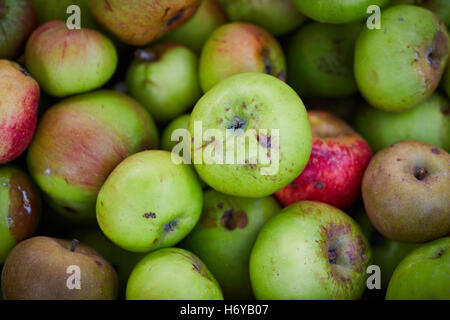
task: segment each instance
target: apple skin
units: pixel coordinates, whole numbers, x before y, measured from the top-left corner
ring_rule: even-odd
[[[67,8],[72,5],[76,5],[80,7],[81,15],[81,27],[84,28],[97,29],[98,27],[93,18],[89,10],[88,5],[89,0],[32,0],[34,10],[36,18],[36,23],[39,25],[54,20],[58,20],[67,21],[71,14],[67,14]]]
[[[186,250],[178,248],[164,248],[148,254],[134,269],[127,284],[127,300],[223,300],[222,292],[219,285],[212,274],[204,263],[196,256],[192,253]]]
[[[375,154],[365,172],[362,184],[362,195],[366,212],[375,228],[385,237],[397,241],[412,243],[420,243],[442,237],[450,232],[450,197],[448,197],[448,165],[450,161],[450,155],[444,150],[430,144],[412,140],[406,140],[397,143]]]
[[[29,35],[33,30],[35,23],[35,14],[33,9],[31,0],[0,0],[0,30],[3,30],[0,33],[0,59],[14,59],[19,53],[19,51]]]
[[[363,26],[359,23],[340,25],[335,25],[312,22],[301,28],[293,37],[290,44],[288,52],[288,83],[299,93],[301,97],[326,97],[333,98],[349,96],[357,92],[357,87],[353,72],[353,54],[356,40]]]
[[[444,74],[442,81],[442,86],[447,95],[448,98],[450,98],[450,63],[449,63]]]
[[[443,22],[450,28],[450,3],[446,0],[391,0],[388,6],[392,6],[402,4],[412,4],[416,5],[421,6],[429,10],[434,12],[440,19]]]
[[[94,30],[89,29],[73,30],[68,30],[65,22],[55,20],[42,25],[36,29],[28,40],[25,53],[26,66],[39,83],[43,90],[54,96],[63,97],[92,90],[101,86],[107,82],[116,70],[118,59],[116,50],[112,42],[104,35]]]
[[[367,142],[342,120],[325,111],[309,111],[308,115],[310,120],[313,139],[311,155],[307,165],[300,175],[291,183],[276,193],[277,198],[286,206],[301,200],[313,200],[327,203],[341,209],[346,209],[355,202],[360,195],[361,183],[364,172],[371,158],[371,151]]]
[[[447,98],[436,92],[423,102],[409,110],[397,113],[388,112],[371,107],[367,105],[362,108],[358,109],[354,120],[355,128],[367,141],[374,152],[381,150],[397,142],[404,140],[415,140],[429,143],[440,147],[448,151],[450,150],[450,104]]]
[[[0,164],[11,162],[23,153],[30,143],[35,132],[37,121],[37,116],[40,93],[40,89],[38,83],[28,74],[26,70],[16,63],[6,60],[0,60],[0,160]]]
[[[200,6],[195,14],[187,21],[180,26],[163,36],[161,40],[167,42],[175,42],[185,46],[197,53],[200,53],[204,45],[214,30],[227,22],[227,18],[220,4],[215,0],[202,0]]]
[[[249,138],[268,152],[268,159],[273,162],[269,165],[261,163],[235,164],[206,163],[204,156],[201,163],[197,163],[198,155],[204,148],[196,149],[194,140],[192,156],[194,165],[200,177],[210,186],[216,190],[226,194],[243,197],[264,197],[270,195],[284,187],[299,175],[307,164],[311,151],[311,131],[306,110],[300,98],[287,84],[272,76],[260,73],[244,73],[225,79],[204,95],[195,106],[191,114],[189,129],[191,137],[195,137],[195,121],[201,121],[203,133],[210,129],[217,129],[226,137],[226,129],[234,131],[236,118],[246,123],[241,128],[244,133],[252,129],[256,131],[256,135]],[[267,130],[267,134],[273,135],[272,130],[279,130],[279,139],[278,146],[263,143],[269,141],[269,136],[258,142],[261,129]],[[262,169],[271,168],[277,171],[270,174],[263,174]],[[232,154],[236,160],[236,148]],[[279,153],[279,161],[276,161],[276,153]],[[274,161],[279,163],[276,170]],[[248,154],[244,158],[250,162]]]
[[[116,273],[111,265],[93,249],[81,243],[46,237],[34,237],[19,243],[10,253],[5,263],[2,273],[2,292],[5,300],[113,300],[117,298],[118,282]],[[67,268],[73,265],[79,266],[81,273],[81,289],[72,290],[68,289],[67,284],[68,277]]]
[[[148,44],[181,25],[194,15],[200,4],[200,0],[110,0],[106,1],[102,0],[89,0],[89,7],[92,14],[99,24],[114,35],[123,42],[129,45],[140,46]]]
[[[258,236],[250,257],[250,273],[251,281],[256,298],[262,300],[286,300],[359,299],[365,290],[367,274],[366,269],[371,263],[371,249],[358,224],[349,216],[338,209],[323,203],[311,201],[302,201],[289,206],[273,217],[264,225]]]
[[[126,78],[128,93],[145,106],[156,121],[165,122],[171,120],[185,112],[195,104],[202,94],[199,83],[198,72],[198,59],[194,52],[187,48],[174,43],[163,43],[148,48],[144,50],[137,50],[135,59],[128,70]]]
[[[83,223],[95,223],[95,207],[97,194],[109,174],[117,164],[130,155],[143,150],[157,147],[158,143],[157,131],[152,119],[143,107],[135,100],[125,95],[111,91],[102,90],[69,98],[48,109],[42,117],[27,155],[28,167],[31,175],[45,195],[48,201],[58,212],[72,221]]]
[[[450,237],[444,237],[425,244],[416,249],[407,256],[396,268],[389,284],[386,295],[386,300],[450,300],[450,275],[449,271],[450,259]]]
[[[41,201],[39,192],[26,174],[19,169],[9,166],[2,166],[0,169],[0,265],[4,263],[7,256],[11,249],[19,242],[32,236],[38,225],[41,213]]]
[[[251,286],[248,267],[250,254],[259,231],[267,220],[280,211],[280,206],[273,197],[269,197],[253,199],[228,196],[213,190],[206,190],[204,196],[204,206],[202,215],[198,224],[182,243],[181,246],[194,253],[202,259],[214,275],[221,286],[226,299],[254,299]]]
[[[373,106],[382,110],[393,112],[403,111],[412,108],[425,100],[435,91],[443,74],[449,54],[450,42],[446,26],[430,11],[420,7],[409,5],[399,5],[385,10],[381,16],[381,22],[382,28],[378,30],[363,29],[358,38],[355,51],[355,75],[359,89],[369,103]]]
[[[171,121],[165,128],[161,136],[161,140],[160,145],[161,145],[161,149],[164,150],[172,152],[173,148],[180,142],[176,141],[172,141],[171,137],[173,132],[178,129],[188,129],[189,125],[190,114],[186,114],[178,117]]]
[[[117,246],[108,239],[99,228],[81,228],[73,232],[74,238],[86,244],[95,250],[111,263],[118,275],[119,283],[119,297],[125,297],[126,286],[130,275],[135,266],[147,255],[143,253],[135,253],[124,250]]]
[[[148,252],[160,248],[174,246],[186,236],[194,227],[201,215],[203,200],[202,188],[191,166],[186,164],[175,164],[171,158],[179,157],[166,151],[153,150],[139,153],[128,158],[118,165],[109,176],[99,192],[97,203],[97,220],[101,229],[110,240],[123,249],[135,252]]]
[[[291,0],[300,12],[317,21],[324,23],[332,23],[339,24],[360,21],[368,18],[370,15],[366,13],[368,6],[375,5],[381,7],[385,6],[390,0],[354,0],[350,1],[332,0]]]
[[[300,13],[294,5],[291,0],[222,0],[218,0],[221,4],[226,12],[228,17],[233,21],[252,23],[258,25],[268,31],[273,35],[278,36],[291,32],[300,26],[306,19],[304,15]]]
[[[214,31],[204,46],[200,57],[199,74],[200,82],[202,90],[206,92],[219,82],[224,79],[236,74],[250,72],[257,72],[270,74],[284,80],[286,73],[286,65],[283,51],[276,39],[264,29],[252,24],[235,22],[226,24],[220,27]]]

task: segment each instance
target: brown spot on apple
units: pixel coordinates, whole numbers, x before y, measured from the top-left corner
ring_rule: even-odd
[[[244,228],[248,225],[248,217],[245,211],[239,210],[235,212],[233,208],[228,208],[230,209],[225,210],[221,218],[221,225],[225,228],[231,231],[237,228],[243,229]]]

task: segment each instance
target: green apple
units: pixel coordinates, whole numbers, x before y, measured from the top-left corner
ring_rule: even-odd
[[[9,254],[2,271],[2,290],[5,300],[113,300],[117,298],[118,284],[117,275],[110,263],[91,248],[77,240],[70,241],[41,236],[28,239],[18,244]],[[79,289],[76,286],[77,273],[79,278]]]
[[[425,244],[416,249],[407,256],[396,268],[389,284],[386,295],[387,300],[450,300],[450,274],[449,270],[450,262],[450,237],[444,237]]]
[[[29,35],[33,30],[35,23],[35,15],[33,9],[31,0],[0,0],[0,59],[15,59]]]
[[[434,12],[441,20],[443,22],[448,26],[450,26],[450,2],[447,0],[390,0],[389,6],[401,4],[412,4],[424,7]]]
[[[229,18],[233,21],[249,22],[260,26],[276,36],[282,35],[294,30],[300,26],[306,19],[304,15],[300,13],[294,5],[291,0],[219,0],[226,12]]]
[[[11,249],[18,243],[23,240],[32,236],[39,222],[41,211],[41,205],[40,194],[27,175],[20,169],[10,166],[0,166],[0,265],[4,263]]]
[[[63,97],[96,89],[106,83],[112,76],[116,69],[118,61],[117,53],[114,45],[108,38],[99,32],[90,29],[68,30],[65,22],[55,20],[42,25],[33,32],[26,45],[25,58],[27,68],[46,92],[54,96]]]
[[[161,249],[149,254],[134,268],[127,285],[127,300],[223,300],[222,292],[219,285],[212,274],[201,260],[196,256],[190,252],[183,249],[174,248]]]
[[[347,23],[362,20],[369,17],[367,10],[368,6],[375,5],[381,7],[385,6],[390,0],[353,0],[349,1],[335,0],[291,0],[297,7],[300,12],[313,19],[323,23]]]
[[[266,223],[258,236],[250,257],[250,276],[253,289],[257,299],[268,300],[279,299],[283,300],[342,299],[359,299],[365,290],[367,274],[366,269],[371,263],[371,249],[358,224],[349,216],[338,209],[324,203],[309,201],[302,201],[285,208]]]
[[[88,2],[91,13],[99,24],[123,42],[129,45],[139,46],[146,45],[156,40],[168,32],[181,25],[194,15],[200,5],[200,0],[90,0]]]
[[[190,135],[193,139],[192,150],[192,158],[196,169],[201,178],[211,187],[226,194],[244,197],[263,197],[272,194],[290,183],[302,172],[308,161],[312,146],[312,134],[306,110],[300,98],[286,83],[272,76],[260,73],[244,73],[225,79],[204,95],[199,101],[191,114],[189,128]]]
[[[172,141],[172,136],[175,130],[179,129],[183,129],[187,130],[189,125],[190,114],[186,114],[181,116],[180,116],[170,122],[165,128],[161,136],[161,141],[160,145],[162,150],[170,151],[171,152],[175,146],[180,142],[176,141]]]
[[[355,93],[358,91],[353,72],[353,54],[356,40],[362,28],[361,24],[357,23],[342,25],[325,24],[316,22],[312,22],[299,30],[293,37],[291,41],[288,53],[288,83],[303,97],[344,97]]]
[[[404,140],[378,152],[371,160],[364,174],[362,182],[362,194],[365,210],[375,228],[385,237],[397,241],[412,243],[419,243],[432,240],[450,234],[450,212],[449,181],[448,173],[450,160],[450,155],[444,150],[436,146],[427,143],[411,140]]]
[[[88,0],[32,0],[34,11],[36,16],[36,20],[37,24],[42,24],[54,20],[58,20],[67,21],[71,14],[67,12],[68,7],[72,5],[76,5],[80,8],[81,18],[81,27],[94,29],[98,28],[89,10],[88,5]]]
[[[397,113],[388,112],[367,106],[358,110],[354,119],[355,128],[366,140],[370,145],[374,152],[381,150],[397,142],[404,140],[415,140],[429,143],[440,147],[448,151],[450,150],[450,129],[449,100],[437,92],[429,97],[429,98],[412,109]]]
[[[227,22],[227,18],[220,5],[216,0],[202,0],[200,6],[195,14],[186,22],[172,31],[163,36],[162,41],[171,42],[175,42],[185,46],[197,53],[200,53],[205,43],[213,31]]]
[[[387,111],[403,111],[409,109],[422,102],[434,92],[439,83],[445,68],[450,48],[450,41],[446,26],[430,11],[420,7],[409,5],[400,5],[386,9],[381,16],[381,29],[364,29],[360,34],[356,43],[355,56],[355,75],[359,89],[366,99],[372,106]]]
[[[157,147],[158,139],[156,128],[151,118],[144,108],[135,100],[125,95],[111,91],[102,90],[72,97],[64,100],[47,110],[41,118],[34,138],[30,146],[27,157],[30,174],[44,193],[49,203],[61,214],[73,221],[95,223],[95,207],[97,195],[105,180],[114,167],[131,154],[144,150]]]
[[[187,48],[173,43],[162,43],[144,50],[138,49],[135,54],[136,58],[129,68],[126,77],[127,88],[130,95],[134,97],[146,107],[155,120],[162,122],[171,120],[185,112],[194,105],[201,96],[201,92],[198,75],[198,59],[194,52]]]
[[[146,255],[145,253],[135,253],[121,249],[113,243],[104,235],[100,229],[96,228],[84,228],[73,231],[73,237],[86,244],[95,250],[111,263],[118,275],[119,283],[119,295],[125,297],[125,294],[127,282],[131,273],[134,268]]]
[[[191,166],[186,164],[176,164],[175,160],[182,160],[179,156],[169,152],[152,150],[139,153],[128,158],[118,165],[110,175],[99,192],[97,202],[97,219],[101,229],[110,240],[120,247],[133,252],[147,252],[160,248],[173,246],[185,237],[194,227],[201,215],[203,200],[202,188]]]
[[[204,46],[201,54],[199,68],[199,75],[201,87],[205,93],[219,82],[226,78],[236,74],[250,72],[259,72],[273,75],[284,80],[286,73],[286,68],[284,54],[278,42],[273,36],[263,29],[253,24],[236,22],[223,25],[214,31]]]
[[[206,264],[220,284],[226,299],[252,299],[253,295],[249,275],[249,258],[253,245],[260,230],[266,221],[280,211],[280,206],[272,196],[254,199],[248,198],[240,198],[226,195],[213,190],[207,190],[204,195],[204,205],[201,219],[194,229],[182,243],[183,247],[199,256]]]

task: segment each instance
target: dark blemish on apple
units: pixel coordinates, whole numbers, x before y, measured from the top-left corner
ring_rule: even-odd
[[[75,251],[79,243],[79,240],[75,239],[73,239],[71,245],[70,251],[72,252],[76,252]]]
[[[218,119],[217,123],[219,124],[223,123],[223,119],[221,118],[219,119]]]
[[[433,154],[440,154],[441,153],[439,149],[435,148],[432,148],[431,150]]]
[[[202,276],[210,280],[210,279],[208,275],[204,270],[202,267],[201,263],[195,259],[191,259],[193,258],[190,259],[192,263],[193,269],[194,270],[200,274]]]
[[[399,19],[398,17],[398,21],[404,21],[404,18],[400,17]]]
[[[97,266],[102,267],[102,263],[100,261],[96,260],[95,259],[95,264],[96,262]]]
[[[315,181],[317,182],[314,182],[314,186],[319,189],[322,189],[324,185],[323,184],[323,183],[319,181]]]
[[[243,109],[247,108],[247,106],[245,102],[242,103],[242,108],[245,108]]]
[[[401,161],[401,158],[397,158],[396,161]]]
[[[427,62],[434,70],[439,70],[441,66],[441,61],[443,57],[447,51],[447,43],[445,35],[442,31],[438,31],[431,45],[431,47],[427,48],[426,52],[426,56]]]
[[[140,49],[136,49],[134,53],[134,56],[138,59],[147,62],[151,62],[157,59],[157,56],[155,52],[148,50]]]
[[[113,11],[113,8],[109,2],[109,0],[104,0],[104,3],[107,10],[112,11]]]
[[[416,179],[420,181],[424,180],[428,172],[425,168],[420,167],[416,167],[414,170],[414,175]]]
[[[77,211],[69,207],[63,207],[63,208],[67,213],[72,214],[77,214]]]
[[[171,26],[174,23],[179,20],[183,17],[183,14],[185,10],[184,8],[180,10],[179,10],[177,14],[168,20],[167,25],[167,26]]]
[[[164,225],[164,231],[168,233],[171,232],[173,232],[178,223],[176,219],[173,220],[168,223]]]
[[[150,213],[146,213],[142,216],[145,217],[147,219],[151,218],[154,219],[156,218],[156,214],[152,212],[148,212]]]
[[[218,208],[222,209],[223,207],[223,203],[221,202],[218,203]]]
[[[447,105],[445,105],[441,107],[441,112],[446,116],[450,115],[450,107]]]
[[[226,110],[225,111],[227,112],[231,109],[228,107],[224,109]]]
[[[235,212],[233,208],[230,208],[226,210],[225,211],[221,218],[221,225],[225,228],[231,231],[237,228],[243,229],[244,228],[248,225],[248,217],[245,211],[239,210]]]
[[[434,258],[434,259],[438,259],[442,257],[446,251],[446,249],[443,249],[439,251]]]
[[[269,149],[272,147],[271,142],[271,136],[269,136],[262,134],[257,134],[256,138],[257,138],[258,143],[264,148]]]

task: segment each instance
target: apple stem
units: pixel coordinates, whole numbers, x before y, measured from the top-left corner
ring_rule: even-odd
[[[416,168],[415,170],[414,175],[417,179],[421,181],[422,180],[423,180],[428,172],[427,171],[425,168],[423,168],[419,167],[421,168]]]
[[[72,242],[70,251],[72,252],[76,252],[75,251],[79,243],[79,241],[77,239],[73,239]]]

